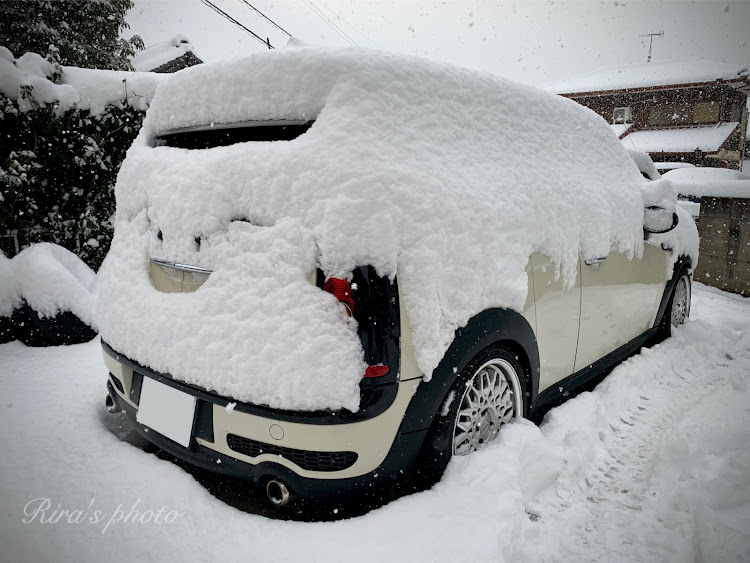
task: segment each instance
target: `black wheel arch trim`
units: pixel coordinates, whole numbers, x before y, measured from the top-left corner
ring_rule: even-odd
[[[654,324],[654,329],[660,326],[676,284],[683,272],[687,271],[689,272],[692,268],[692,261],[690,257],[684,255],[679,257],[673,268],[672,277],[666,282]]]
[[[518,359],[524,368],[527,381],[525,404],[527,408],[535,400],[539,384],[540,366],[537,342],[533,329],[525,318],[518,312],[507,309],[494,308],[483,311],[471,319],[466,326],[458,329],[451,345],[438,366],[433,372],[431,380],[419,386],[407,409],[399,433],[415,432],[428,429],[440,409],[456,379],[467,364],[484,349],[493,344],[507,342],[515,353],[523,353],[526,357]]]

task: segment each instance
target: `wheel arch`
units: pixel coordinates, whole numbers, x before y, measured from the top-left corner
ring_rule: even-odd
[[[682,254],[674,265],[671,278],[666,282],[654,324],[654,328],[660,327],[662,322],[677,281],[684,272],[690,273],[692,269],[692,261],[690,257]]]
[[[524,404],[526,411],[536,397],[538,390],[540,369],[538,347],[533,329],[523,316],[517,312],[507,309],[494,308],[483,311],[471,319],[465,326],[458,329],[451,345],[438,366],[434,370],[430,381],[420,385],[407,410],[401,429],[402,433],[424,430],[430,427],[435,416],[439,411],[456,379],[469,362],[484,349],[493,344],[506,346],[516,355],[524,370],[526,393]]]

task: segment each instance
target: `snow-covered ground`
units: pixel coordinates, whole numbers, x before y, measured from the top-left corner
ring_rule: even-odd
[[[91,561],[96,560],[177,561],[218,560],[329,561],[746,561],[750,559],[750,300],[695,284],[691,321],[669,340],[623,363],[596,388],[551,411],[540,428],[526,421],[506,427],[497,443],[481,453],[452,461],[443,480],[428,491],[405,497],[357,518],[317,523],[282,521],[240,511],[220,501],[183,469],[139,447],[119,415],[108,415],[104,409],[105,373],[97,341],[70,347],[33,349],[16,342],[0,346],[0,505],[0,543],[5,561]]]

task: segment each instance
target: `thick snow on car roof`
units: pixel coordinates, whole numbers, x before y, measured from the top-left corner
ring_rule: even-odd
[[[492,75],[407,56],[351,49],[295,48],[185,69],[160,85],[140,133],[118,176],[115,238],[103,271],[100,322],[102,337],[118,351],[150,367],[239,400],[290,409],[357,408],[364,361],[354,326],[344,320],[341,305],[306,280],[317,265],[328,276],[348,276],[355,266],[372,264],[381,275],[398,276],[401,297],[410,320],[419,368],[429,377],[449,346],[456,329],[484,309],[502,306],[522,311],[527,295],[526,262],[535,250],[555,260],[567,285],[574,284],[580,250],[587,258],[608,254],[611,244],[632,255],[642,252],[643,178],[607,123],[593,112],[569,100]],[[291,141],[250,142],[199,150],[154,145],[156,135],[187,128],[271,119],[315,121],[307,132]],[[207,283],[195,294],[157,294],[148,278],[148,258],[165,259],[214,269]]]

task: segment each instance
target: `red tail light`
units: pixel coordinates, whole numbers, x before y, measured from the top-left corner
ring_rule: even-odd
[[[380,377],[384,376],[388,374],[390,370],[389,366],[385,365],[372,365],[368,366],[364,375],[365,378],[376,377]]]
[[[355,302],[350,284],[347,280],[335,278],[330,278],[324,282],[323,290],[335,296],[338,300],[346,306],[350,315],[353,315],[355,308]]]

